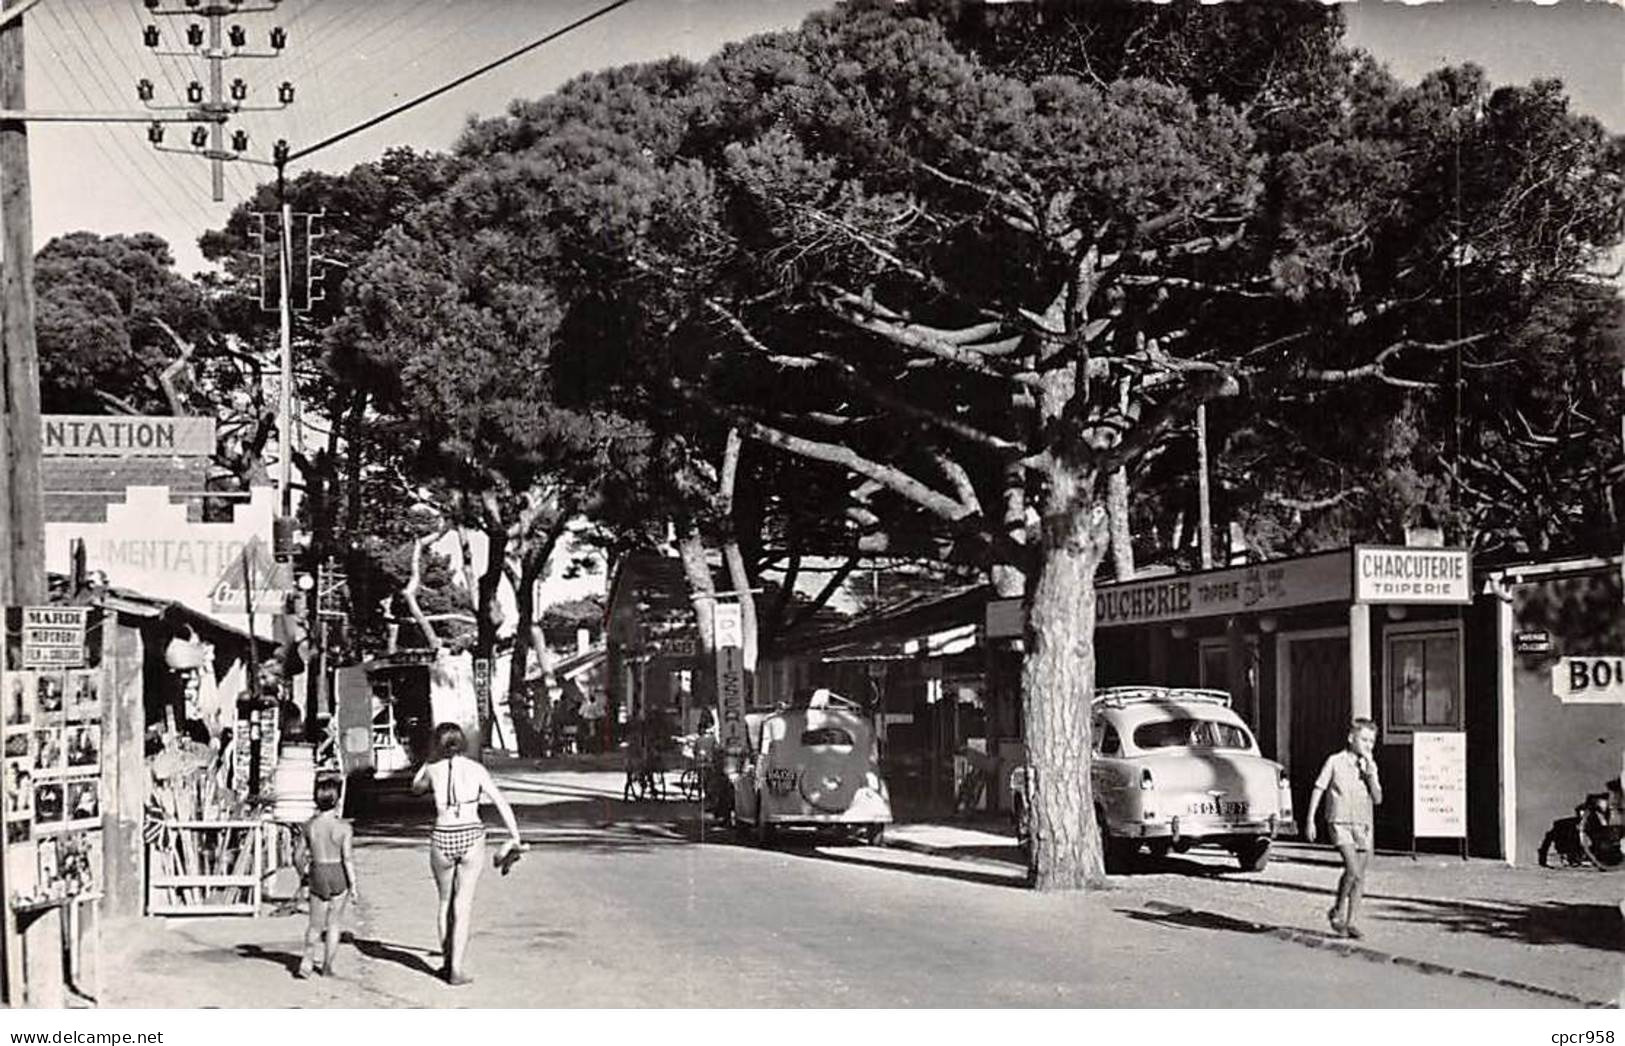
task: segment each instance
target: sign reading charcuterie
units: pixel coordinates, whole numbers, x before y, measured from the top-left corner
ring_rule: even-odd
[[[1470,555],[1467,550],[1445,548],[1356,546],[1354,553],[1354,597],[1356,602],[1381,604],[1398,603],[1423,604],[1467,604],[1472,601]]]

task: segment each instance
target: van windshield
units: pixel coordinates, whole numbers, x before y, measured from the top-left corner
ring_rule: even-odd
[[[1247,730],[1239,725],[1211,720],[1182,718],[1145,723],[1136,728],[1133,736],[1135,746],[1143,750],[1167,747],[1186,747],[1212,749],[1245,750],[1252,746]]]
[[[853,736],[846,730],[841,728],[826,727],[803,731],[800,744],[805,747],[816,746],[853,746],[855,742]]]

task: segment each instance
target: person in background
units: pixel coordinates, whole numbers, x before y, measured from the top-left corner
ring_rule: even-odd
[[[339,817],[337,809],[341,793],[340,783],[335,777],[321,777],[315,785],[314,799],[318,812],[304,827],[308,854],[309,922],[305,931],[303,956],[296,977],[307,978],[314,972],[314,952],[317,939],[324,939],[324,955],[321,970],[324,977],[333,977],[341,930],[341,919],[350,899],[359,899],[353,859],[353,831],[351,825]]]
[[[511,806],[496,785],[483,765],[465,756],[468,744],[464,731],[454,723],[442,723],[433,730],[435,759],[419,768],[412,783],[414,793],[432,792],[438,813],[430,840],[430,863],[439,896],[437,926],[443,960],[442,975],[450,985],[459,986],[473,983],[465,968],[473,903],[485,853],[486,830],[478,812],[482,800],[494,804],[511,837],[510,850],[523,850],[519,829]]]
[[[1377,727],[1370,719],[1353,720],[1346,748],[1328,757],[1317,778],[1309,802],[1304,832],[1307,842],[1316,842],[1316,816],[1323,798],[1326,802],[1326,816],[1332,844],[1338,849],[1344,865],[1334,905],[1328,912],[1328,920],[1335,934],[1358,938],[1364,936],[1355,921],[1363,894],[1365,875],[1373,847],[1375,805],[1382,803],[1382,790],[1373,753]]]

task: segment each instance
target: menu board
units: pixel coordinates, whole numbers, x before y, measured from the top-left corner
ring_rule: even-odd
[[[73,895],[94,891],[100,877],[102,812],[104,805],[101,743],[104,712],[103,676],[99,663],[99,614],[86,608],[25,607],[7,609],[5,655],[0,671],[4,748],[0,803],[4,826],[3,846],[11,906],[24,907],[55,902]]]
[[[1419,731],[1413,735],[1413,835],[1418,838],[1466,838],[1466,734],[1458,731]]]

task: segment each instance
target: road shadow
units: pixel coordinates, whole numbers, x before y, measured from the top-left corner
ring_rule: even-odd
[[[867,846],[861,843],[841,845],[811,837],[806,839],[782,839],[773,845],[770,852],[796,858],[920,877],[1023,890],[1028,886],[1025,876],[1017,877],[990,870],[979,870],[968,866],[944,867],[914,863],[909,860],[909,851],[897,848]],[[754,849],[754,844],[748,840],[735,838],[724,839],[719,835],[716,841]]]
[[[1212,930],[1257,935],[1268,932],[1269,928],[1255,923],[1215,913],[1185,909],[1174,911],[1161,911],[1146,909],[1118,909],[1119,913],[1135,921],[1180,928]]]
[[[352,942],[360,954],[370,959],[396,964],[412,972],[439,979],[441,970],[426,958],[430,953],[423,949],[369,938],[351,938]]]
[[[302,961],[302,956],[298,954],[279,950],[270,950],[256,944],[240,944],[235,949],[238,956],[242,958],[266,961],[283,967],[291,978],[296,974]]]

